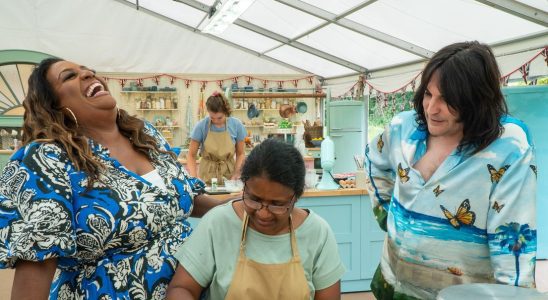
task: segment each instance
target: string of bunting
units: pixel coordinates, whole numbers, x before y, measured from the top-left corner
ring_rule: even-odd
[[[354,97],[354,95],[359,96],[363,95],[363,87],[360,91],[360,86],[366,85],[369,89],[371,94],[375,93],[385,99],[391,98],[390,96],[397,93],[403,93],[410,90],[414,92],[417,80],[422,73],[422,71],[415,75],[412,79],[399,88],[389,91],[385,91],[377,87],[362,75],[361,74],[356,83],[353,84],[348,91],[333,98],[343,98],[349,96]],[[548,46],[546,46],[526,62],[520,66],[506,74],[500,77],[500,81],[503,86],[507,86],[510,76],[517,72],[520,72],[525,83],[528,84],[529,70],[531,62],[538,58],[540,56],[544,57],[544,60],[548,67]]]
[[[234,77],[220,79],[202,80],[191,79],[168,74],[162,73],[164,74],[160,74],[137,78],[103,77],[104,81],[117,80],[123,89],[128,82],[135,82],[138,86],[142,86],[144,80],[151,79],[157,86],[162,77],[167,77],[172,86],[176,80],[182,80],[187,88],[189,88],[190,84],[194,82],[200,83],[200,89],[205,89],[208,84],[213,83],[222,88],[224,83],[228,82],[237,84],[241,79],[248,85],[250,85],[251,81],[256,80],[262,82],[264,89],[270,84],[282,88],[287,84],[290,84],[296,88],[299,82],[305,80],[310,84],[312,84],[314,77],[313,75],[300,78],[283,80],[273,80],[256,77],[248,75],[241,75]]]

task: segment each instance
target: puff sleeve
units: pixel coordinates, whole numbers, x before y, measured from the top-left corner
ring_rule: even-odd
[[[74,170],[66,154],[59,146],[49,143],[32,143],[16,152],[4,169],[0,178],[0,268],[14,267],[17,260],[40,261],[56,257],[67,257],[72,256],[76,253],[75,226],[72,199],[72,190],[69,175]]]

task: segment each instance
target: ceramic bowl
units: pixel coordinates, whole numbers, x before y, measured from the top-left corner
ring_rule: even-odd
[[[304,102],[298,102],[296,106],[296,110],[298,113],[302,113],[303,114],[307,112],[307,104]]]

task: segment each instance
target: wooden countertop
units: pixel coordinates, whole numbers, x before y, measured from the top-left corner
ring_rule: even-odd
[[[300,198],[315,197],[326,197],[338,196],[361,195],[368,195],[367,189],[351,188],[347,188],[349,189],[327,190],[307,189]],[[231,198],[236,198],[241,195],[241,191],[237,193],[226,194],[218,195],[210,195],[213,199],[224,200]]]
[[[14,150],[0,150],[0,154],[10,154],[10,155],[14,153]]]
[[[308,156],[308,155],[303,157],[305,161],[309,161],[314,160],[314,157],[312,156]],[[182,164],[186,164],[186,157],[185,159],[183,158],[178,158],[178,161]],[[197,162],[198,164],[200,160],[198,158]]]
[[[359,195],[368,195],[368,193],[366,189],[356,188],[344,188],[346,189],[329,190],[307,189],[300,198],[307,197],[317,197],[336,196]]]

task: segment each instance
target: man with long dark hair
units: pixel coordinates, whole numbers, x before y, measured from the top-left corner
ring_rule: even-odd
[[[398,114],[382,134],[372,140],[366,151],[370,179],[369,190],[372,200],[374,213],[380,225],[387,233],[380,265],[370,286],[378,299],[434,299],[440,290],[451,285],[475,282],[498,283],[534,288],[536,246],[536,170],[534,148],[527,128],[524,123],[510,116],[500,88],[500,73],[494,55],[488,46],[475,42],[463,42],[444,47],[433,56],[423,71],[420,85],[414,97],[414,110]]]

